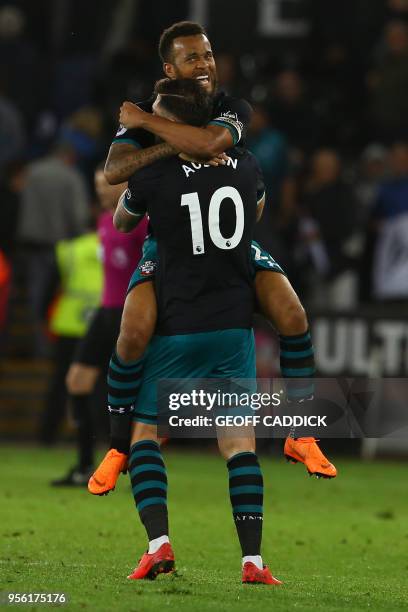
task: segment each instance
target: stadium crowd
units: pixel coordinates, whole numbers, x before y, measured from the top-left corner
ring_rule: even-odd
[[[55,246],[62,240],[82,235],[94,224],[97,213],[93,185],[94,169],[105,157],[117,125],[118,109],[123,100],[142,100],[150,95],[154,81],[162,75],[157,56],[157,39],[162,28],[182,18],[203,19],[215,49],[220,89],[250,101],[255,110],[247,144],[257,157],[265,175],[267,202],[256,236],[285,269],[307,308],[349,310],[362,303],[408,299],[408,0],[357,0],[353,3],[297,0],[262,0],[252,3],[226,0],[222,6],[214,0],[183,0],[179,2],[132,0],[81,2],[74,0],[40,0],[36,2],[0,1],[0,200],[2,216],[0,227],[0,322],[7,321],[8,296],[17,279],[23,277],[33,317],[37,352],[44,353],[44,325],[55,287]],[[227,27],[233,13],[234,29]]]

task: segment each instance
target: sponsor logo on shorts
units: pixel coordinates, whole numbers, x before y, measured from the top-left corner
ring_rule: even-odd
[[[142,276],[149,276],[154,274],[156,270],[157,265],[155,261],[150,260],[148,260],[144,262],[138,267]]]

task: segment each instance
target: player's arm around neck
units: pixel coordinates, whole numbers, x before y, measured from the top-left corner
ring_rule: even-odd
[[[233,146],[233,138],[229,130],[221,126],[214,125],[210,125],[203,128],[175,122],[143,111],[131,103],[125,102],[121,110],[126,111],[127,115],[121,113],[121,122],[128,128],[142,128],[154,134],[174,148],[175,150],[183,152],[198,159],[207,160],[217,156]]]
[[[114,215],[113,220],[113,224],[116,229],[121,232],[126,233],[132,231],[139,223],[145,216],[145,212],[132,212],[128,210],[125,206],[126,196],[128,191],[126,189],[119,198],[117,206]]]
[[[131,144],[125,143],[115,143],[111,145],[106,162],[104,170],[105,177],[109,184],[114,185],[127,181],[133,173],[159,160],[167,158],[176,154],[178,152],[173,147],[165,142],[144,149],[140,149]]]

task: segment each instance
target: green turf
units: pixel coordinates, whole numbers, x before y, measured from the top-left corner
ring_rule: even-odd
[[[0,451],[2,474],[0,513],[2,539],[0,569],[2,590],[21,592],[67,592],[71,609],[116,610],[143,612],[161,610],[200,611],[326,610],[387,610],[391,612],[408,608],[408,505],[407,466],[401,463],[367,463],[339,460],[340,476],[332,482],[307,478],[303,466],[262,458],[266,488],[263,555],[277,577],[284,581],[284,587],[240,585],[240,553],[230,513],[225,465],[221,459],[211,454],[184,454],[168,449],[165,453],[169,477],[169,503],[172,542],[177,556],[177,576],[160,576],[155,582],[129,582],[126,577],[145,548],[145,537],[137,516],[126,477],[122,477],[115,492],[104,498],[92,497],[84,490],[55,490],[46,485],[51,478],[60,476],[72,459],[72,451],[10,448]]]

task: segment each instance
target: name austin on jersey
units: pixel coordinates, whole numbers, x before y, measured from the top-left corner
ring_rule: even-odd
[[[182,167],[188,179],[189,175],[203,168],[212,167],[208,164],[203,164],[195,162],[190,162],[189,161],[190,165],[182,164]],[[234,158],[228,157],[226,164],[227,167],[232,167],[234,170],[237,169],[238,159]]]

